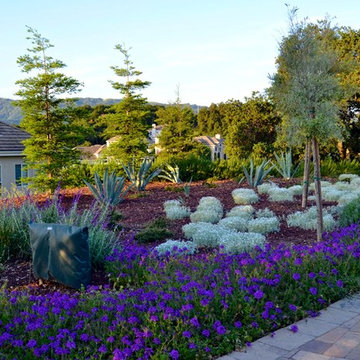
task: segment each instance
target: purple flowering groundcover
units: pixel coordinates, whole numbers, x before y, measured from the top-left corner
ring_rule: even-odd
[[[324,235],[324,241],[310,246],[295,245],[291,247],[284,244],[272,249],[268,244],[264,249],[258,248],[250,253],[230,255],[217,252],[188,255],[158,257],[147,248],[137,246],[131,241],[108,257],[107,269],[115,287],[92,287],[84,291],[71,295],[58,292],[45,295],[30,295],[24,292],[13,292],[3,289],[0,294],[0,355],[8,359],[162,359],[210,359],[227,353],[306,316],[317,316],[322,308],[352,292],[359,291],[360,257],[360,229],[357,224]]]

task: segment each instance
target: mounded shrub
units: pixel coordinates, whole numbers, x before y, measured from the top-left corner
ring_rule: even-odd
[[[341,211],[339,218],[339,222],[340,226],[344,227],[356,223],[358,223],[360,219],[360,196],[357,197],[357,198],[351,201],[344,206]]]
[[[164,255],[168,254],[173,255],[179,255],[184,253],[187,254],[193,254],[197,251],[197,247],[195,243],[191,241],[181,241],[169,239],[167,241],[155,247],[154,250],[159,255]]]
[[[223,236],[220,242],[220,251],[224,253],[230,253],[237,254],[252,250],[255,246],[263,247],[265,243],[265,236],[261,234],[257,233],[245,232],[240,232],[236,233],[229,233]]]
[[[234,189],[232,192],[232,196],[234,200],[235,203],[241,205],[245,205],[255,203],[260,199],[253,189],[242,189],[238,188],[240,189]]]
[[[218,225],[229,229],[238,231],[243,232],[247,231],[248,225],[249,220],[242,217],[237,217],[233,216],[231,217],[226,217],[220,220],[218,224]]]
[[[274,189],[269,189],[268,193],[269,195],[269,201],[274,202],[293,201],[293,191],[290,190],[286,188],[272,188]]]
[[[264,217],[255,219],[249,221],[248,226],[248,231],[254,233],[265,234],[273,232],[279,231],[279,225],[280,227],[279,220],[275,217]]]

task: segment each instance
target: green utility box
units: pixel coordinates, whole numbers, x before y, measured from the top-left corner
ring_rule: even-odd
[[[32,250],[33,266],[34,275],[38,278],[47,280],[53,279],[65,285],[78,289],[83,285],[86,286],[90,284],[91,278],[91,264],[88,239],[88,227],[79,227],[60,224],[30,223],[30,241]]]

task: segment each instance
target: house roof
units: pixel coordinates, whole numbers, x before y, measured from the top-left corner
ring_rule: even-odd
[[[30,137],[28,133],[20,129],[0,121],[0,152],[7,152],[22,153],[25,147],[22,142]]]
[[[217,137],[205,136],[198,136],[193,139],[204,144],[211,147],[214,147],[219,144],[221,144],[225,141],[222,138],[218,139]]]
[[[81,153],[83,159],[92,160],[94,160],[98,158],[105,145],[101,145],[97,144],[98,145],[86,146],[80,146],[76,147]]]

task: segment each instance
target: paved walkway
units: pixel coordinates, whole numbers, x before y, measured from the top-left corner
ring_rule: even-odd
[[[273,337],[269,336],[264,337],[252,343],[252,346],[240,352],[234,352],[217,360],[315,360],[338,360],[342,359],[353,360],[360,360],[360,294],[345,299],[341,300],[331,305],[326,309],[322,310],[320,317],[304,319],[296,323],[299,329],[297,333],[293,333],[288,328],[284,328],[277,331]]]

